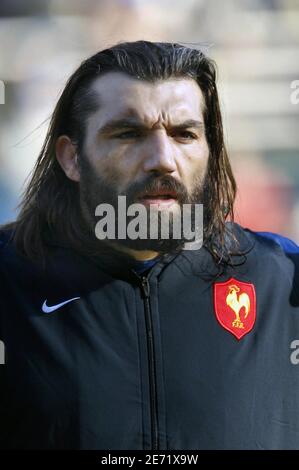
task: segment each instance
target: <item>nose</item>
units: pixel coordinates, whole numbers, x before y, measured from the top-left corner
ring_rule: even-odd
[[[176,171],[176,165],[175,158],[174,149],[165,130],[156,130],[153,134],[148,140],[147,144],[147,148],[144,159],[143,168],[145,172],[154,172],[162,174],[172,173]]]

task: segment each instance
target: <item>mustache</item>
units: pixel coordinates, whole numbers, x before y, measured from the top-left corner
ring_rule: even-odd
[[[175,192],[178,202],[185,202],[188,198],[188,192],[185,186],[174,178],[168,175],[158,177],[156,176],[152,176],[143,181],[134,183],[127,189],[126,194],[127,198],[132,202],[139,197],[148,193],[158,193],[164,190],[165,191]]]

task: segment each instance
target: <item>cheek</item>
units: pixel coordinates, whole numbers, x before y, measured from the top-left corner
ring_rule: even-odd
[[[138,165],[136,161],[136,157],[131,150],[123,146],[120,148],[110,148],[102,146],[101,152],[94,153],[93,164],[98,174],[110,184],[116,186],[121,190],[127,187],[128,184],[134,179],[138,169]]]
[[[184,159],[185,164],[183,166],[183,171],[188,173],[187,177],[191,185],[193,181],[203,178],[207,167],[209,156],[209,149],[207,143],[203,142],[203,143],[197,145],[193,148],[188,150],[187,158]]]
[[[199,159],[202,163],[202,165],[206,166],[209,156],[209,147],[207,142],[206,139],[203,139],[199,144],[198,153]]]

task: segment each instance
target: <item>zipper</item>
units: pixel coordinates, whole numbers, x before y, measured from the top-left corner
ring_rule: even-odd
[[[149,376],[150,390],[151,412],[151,416],[152,446],[153,450],[159,449],[158,426],[157,400],[156,389],[155,357],[154,349],[153,336],[152,320],[150,304],[149,297],[150,299],[150,285],[147,277],[143,276],[141,278],[141,287],[144,301],[145,309],[145,313],[147,336],[148,353],[149,361]]]

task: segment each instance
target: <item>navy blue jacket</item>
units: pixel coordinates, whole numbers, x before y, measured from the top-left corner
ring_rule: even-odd
[[[236,258],[233,266],[227,265],[217,277],[218,268],[208,250],[186,251],[161,259],[146,273],[138,274],[125,266],[108,266],[99,259],[92,260],[64,247],[55,247],[45,269],[16,254],[13,244],[8,242],[5,232],[1,236],[0,261],[0,338],[5,346],[5,364],[0,365],[0,447],[6,449],[292,449],[299,449],[299,367],[296,350],[299,346],[299,248],[291,241],[275,235],[254,233],[236,225],[238,236],[247,254]]]

